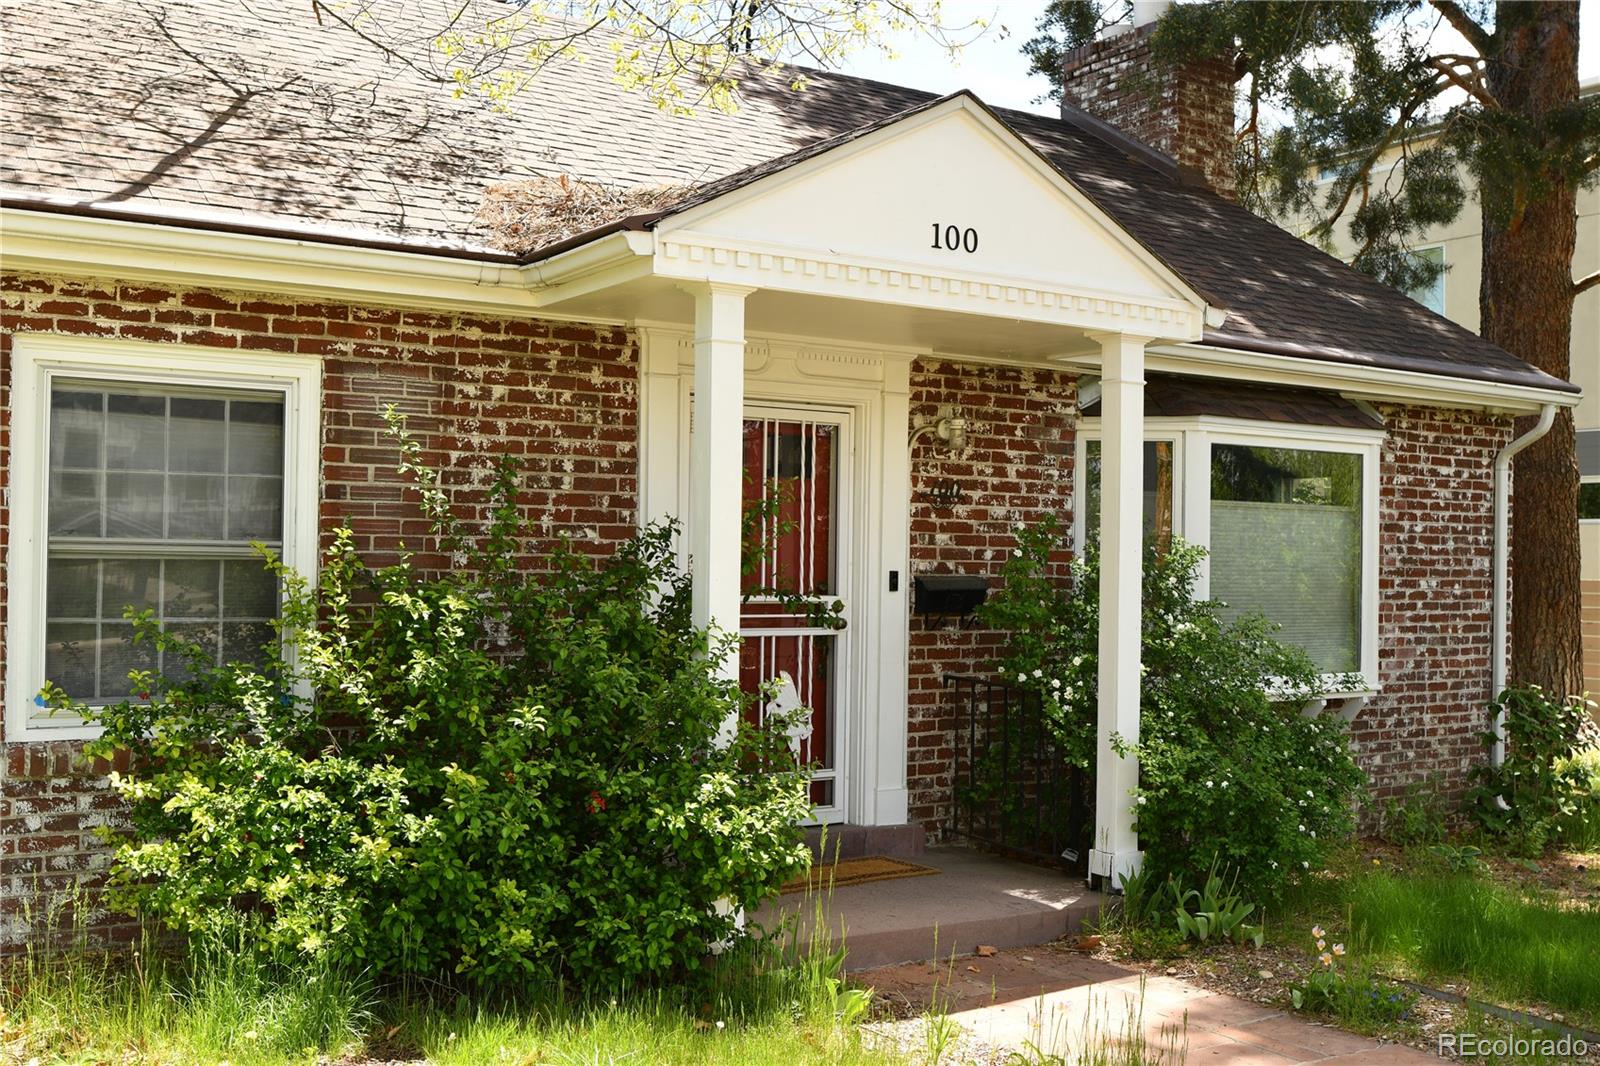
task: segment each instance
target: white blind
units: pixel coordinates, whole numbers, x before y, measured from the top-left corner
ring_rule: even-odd
[[[1260,612],[1282,628],[1277,638],[1304,649],[1324,672],[1354,671],[1360,666],[1360,516],[1358,508],[1290,503],[1214,500],[1211,511],[1210,594],[1227,605],[1222,615],[1231,621],[1248,612]]]

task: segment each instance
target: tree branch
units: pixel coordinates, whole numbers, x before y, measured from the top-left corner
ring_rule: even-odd
[[[1575,297],[1588,289],[1600,286],[1600,271],[1589,275],[1574,282],[1571,294]]]
[[[1478,52],[1480,57],[1487,59],[1493,45],[1492,36],[1467,14],[1465,10],[1454,0],[1430,0],[1431,4],[1470,45]]]

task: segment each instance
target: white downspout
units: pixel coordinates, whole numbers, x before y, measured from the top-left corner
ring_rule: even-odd
[[[1494,465],[1494,538],[1492,610],[1492,698],[1497,700],[1506,687],[1508,651],[1507,642],[1507,601],[1509,538],[1510,462],[1519,452],[1545,435],[1552,426],[1557,406],[1548,402],[1542,406],[1538,422],[1527,432],[1513,440],[1497,455]],[[1491,753],[1491,764],[1498,767],[1504,763],[1505,755],[1504,711],[1497,710],[1493,725],[1494,742]]]

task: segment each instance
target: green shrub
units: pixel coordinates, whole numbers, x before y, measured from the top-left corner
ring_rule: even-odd
[[[1412,783],[1406,787],[1402,795],[1386,801],[1381,812],[1379,834],[1384,840],[1401,847],[1442,843],[1447,837],[1447,812],[1444,791],[1437,775],[1430,775],[1426,780]]]
[[[131,750],[133,770],[113,782],[130,804],[130,834],[117,849],[110,881],[115,902],[189,933],[216,933],[249,914],[259,948],[282,959],[320,957],[388,974],[455,972],[470,982],[504,984],[567,974],[592,987],[690,972],[704,966],[708,946],[736,936],[737,909],[754,907],[806,860],[797,825],[808,813],[804,774],[789,752],[781,721],[755,731],[740,716],[746,698],[712,664],[734,638],[697,631],[690,623],[687,578],[674,569],[670,526],[653,526],[600,563],[560,545],[540,575],[517,570],[534,535],[520,524],[513,465],[501,462],[490,493],[490,518],[475,538],[462,531],[416,446],[398,430],[405,469],[416,479],[432,533],[457,566],[443,575],[426,574],[409,558],[375,569],[364,564],[347,529],[335,533],[316,587],[273,561],[283,586],[282,654],[274,642],[261,666],[208,667],[195,658],[189,678],[136,673],[134,691],[149,696],[96,711],[105,733],[93,751]],[[147,617],[137,619],[140,636],[182,656],[186,646]]]
[[[1258,614],[1224,622],[1217,603],[1192,596],[1203,549],[1175,541],[1167,552],[1148,549],[1144,566],[1141,730],[1138,742],[1121,748],[1141,760],[1140,786],[1130,801],[1150,874],[1188,884],[1202,884],[1214,862],[1235,872],[1241,893],[1274,897],[1290,876],[1321,865],[1327,846],[1353,831],[1352,800],[1363,779],[1350,754],[1342,722],[1333,714],[1302,711],[1330,684],[1342,688],[1346,679],[1324,679],[1303,652],[1274,640],[1270,623]],[[1062,581],[1053,577],[1064,551],[1060,528],[1049,520],[1017,533],[1018,546],[1003,568],[1003,585],[981,611],[984,623],[1010,632],[1010,644],[998,667],[1007,680],[1039,693],[1049,723],[1071,762],[1088,769],[1094,758],[1097,712],[1098,552],[1091,542]]]
[[[1577,851],[1600,851],[1600,746],[1583,748],[1571,756],[1557,761],[1556,772],[1565,776],[1574,783],[1573,809],[1558,818],[1555,828],[1555,839],[1559,846]]]
[[[1581,831],[1588,820],[1587,807],[1592,797],[1581,764],[1573,761],[1586,712],[1582,698],[1553,699],[1536,686],[1508,688],[1490,707],[1491,718],[1502,711],[1505,719],[1505,759],[1499,766],[1487,764],[1475,768],[1470,778],[1474,783],[1464,796],[1464,808],[1483,830],[1513,852],[1530,855],[1541,853],[1552,840],[1559,825],[1565,823],[1571,831]],[[1496,738],[1492,729],[1481,735],[1484,745],[1492,749]]]

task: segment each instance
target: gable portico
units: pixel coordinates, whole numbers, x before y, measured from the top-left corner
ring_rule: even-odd
[[[1105,409],[1104,494],[1099,520],[1105,563],[1102,569],[1101,676],[1095,843],[1090,872],[1108,876],[1137,868],[1137,849],[1128,796],[1137,783],[1137,766],[1113,750],[1112,736],[1138,737],[1144,352],[1148,345],[1196,342],[1214,309],[1114,224],[971,96],[960,93],[876,128],[729,179],[663,215],[637,219],[562,248],[534,265],[553,280],[538,299],[556,311],[582,316],[642,309],[644,381],[641,391],[642,518],[684,517],[698,622],[738,630],[741,593],[738,558],[743,500],[740,442],[750,398],[856,410],[861,472],[852,513],[871,521],[846,537],[857,547],[848,631],[854,675],[844,679],[854,715],[842,761],[848,802],[835,805],[854,824],[885,825],[905,822],[907,624],[909,591],[906,368],[912,358],[937,356],[1054,369],[1067,360],[1100,368]]]

